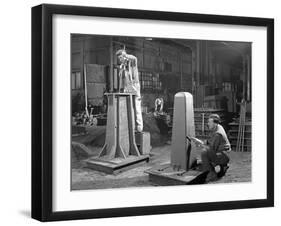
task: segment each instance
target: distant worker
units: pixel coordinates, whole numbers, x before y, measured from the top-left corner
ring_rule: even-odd
[[[120,73],[119,75],[123,84],[124,92],[127,93],[132,93],[136,95],[135,98],[136,121],[136,130],[140,133],[143,129],[143,123],[141,107],[141,103],[140,86],[138,71],[137,63],[137,59],[135,56],[127,54],[125,50],[121,49],[116,52],[120,65]],[[120,85],[119,83],[119,89],[120,87],[121,83]]]
[[[155,112],[158,113],[162,113],[163,112],[163,108],[164,102],[163,98],[157,98],[155,101]]]
[[[231,146],[224,129],[220,124],[220,119],[219,115],[215,114],[211,114],[208,119],[208,126],[210,130],[211,134],[210,138],[209,138],[204,146],[204,150],[201,154],[202,164],[202,170],[209,172],[206,179],[206,182],[215,181],[219,176],[223,176],[228,168],[229,158],[228,154],[231,150]],[[220,168],[218,173],[216,173],[215,166]]]

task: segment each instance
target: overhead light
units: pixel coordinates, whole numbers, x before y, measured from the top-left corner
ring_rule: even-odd
[[[145,38],[145,40],[150,41],[154,40],[151,38]]]

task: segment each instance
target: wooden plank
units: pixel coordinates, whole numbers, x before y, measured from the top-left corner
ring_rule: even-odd
[[[107,118],[106,133],[105,144],[100,154],[100,156],[108,156],[108,158],[112,158],[115,157],[115,152],[117,145],[117,108],[116,104],[115,97],[114,95],[108,95],[108,103]]]
[[[103,99],[103,95],[106,88],[106,84],[104,83],[91,83],[87,82],[88,98],[99,98]]]
[[[105,65],[91,64],[86,64],[87,78],[87,82],[92,83],[106,83],[106,69]]]
[[[140,156],[131,156],[124,160],[123,158],[115,158],[111,160],[107,160],[102,158],[91,158],[85,161],[88,167],[94,170],[107,173],[110,174],[116,174],[129,169],[134,168],[143,164],[144,164],[149,161],[149,156],[147,155],[144,155]]]
[[[118,142],[118,146],[120,146],[120,148],[121,150],[122,148],[126,158],[129,154],[130,148],[130,143],[129,128],[129,124],[127,100],[128,97],[126,96],[116,96],[115,101],[117,101],[117,108],[118,110],[117,115],[118,119],[117,117],[118,122],[117,127],[118,132],[117,136]],[[118,154],[118,152],[116,156],[120,156]]]

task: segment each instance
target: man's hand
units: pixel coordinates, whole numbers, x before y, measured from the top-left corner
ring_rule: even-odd
[[[207,150],[209,149],[208,145],[207,145],[201,140],[197,138],[193,137],[187,137],[187,139],[188,139],[193,142],[194,142],[196,146]]]
[[[204,145],[204,142],[203,141],[199,139],[194,137],[190,137],[191,140],[197,145]]]

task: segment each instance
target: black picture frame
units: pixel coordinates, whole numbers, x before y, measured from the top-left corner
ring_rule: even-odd
[[[32,218],[42,221],[48,221],[116,217],[142,215],[161,214],[202,211],[238,209],[248,208],[269,207],[274,206],[274,19],[261,18],[197,14],[170,12],[150,11],[126,9],[73,6],[43,4],[32,8]],[[52,19],[54,14],[90,16],[136,19],[189,22],[218,24],[229,25],[244,25],[251,26],[266,27],[267,31],[267,138],[267,198],[265,199],[203,203],[188,204],[177,204],[123,208],[94,209],[90,210],[79,210],[56,212],[52,210],[52,140],[52,114],[53,108],[52,97],[53,99],[52,90],[53,85],[52,72]]]

